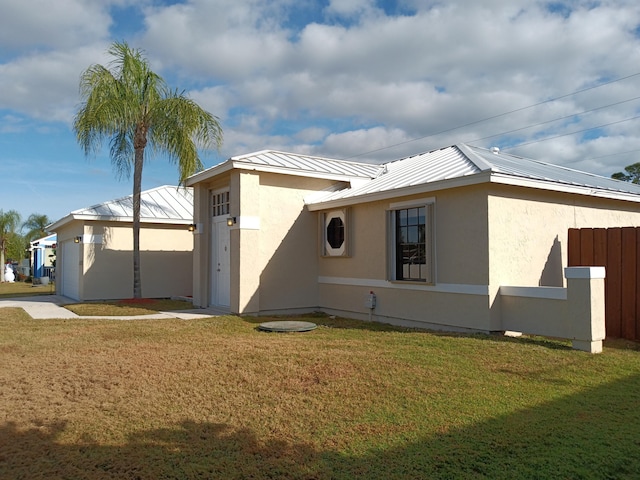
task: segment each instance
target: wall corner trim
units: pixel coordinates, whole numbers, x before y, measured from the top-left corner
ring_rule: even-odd
[[[565,267],[565,278],[586,279],[594,278],[592,279],[606,278],[606,272],[605,267],[600,266],[596,267]]]

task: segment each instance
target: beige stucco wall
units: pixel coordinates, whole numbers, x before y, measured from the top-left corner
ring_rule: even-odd
[[[59,242],[72,241],[73,237],[80,235],[84,240],[77,245],[80,250],[79,289],[80,300],[113,299],[129,298],[133,296],[133,275],[132,228],[130,224],[111,222],[72,221],[57,231]],[[140,237],[142,297],[161,298],[175,296],[190,296],[192,292],[193,267],[192,256],[193,235],[187,229],[186,225],[142,224]],[[57,285],[60,285],[65,272],[60,268],[57,273]],[[63,266],[61,258],[57,265]]]
[[[565,193],[502,185],[493,185],[488,199],[489,211],[490,265],[489,280],[491,301],[494,306],[491,321],[492,328],[499,329],[500,317],[500,303],[497,299],[500,286],[540,286],[559,287],[566,286],[563,275],[563,268],[567,266],[567,237],[569,228],[581,228],[635,226],[640,226],[640,204]]]
[[[211,222],[209,207],[210,190],[230,188],[230,216],[236,217],[237,224],[230,228],[230,310],[235,313],[281,312],[302,309],[313,309],[317,307],[318,249],[317,216],[305,208],[304,199],[308,194],[325,189],[336,182],[318,179],[243,170],[234,170],[213,179],[194,185],[195,207],[194,221],[201,227],[202,233],[195,236],[194,253],[194,304],[205,307],[210,304],[210,240]]]
[[[349,211],[351,257],[323,257],[319,259],[320,291],[320,308],[357,317],[368,317],[369,312],[364,303],[364,297],[371,290],[377,295],[377,305],[372,315],[373,319],[437,328],[450,327],[479,330],[487,329],[489,304],[486,286],[488,282],[488,237],[486,188],[478,185],[421,195],[402,197],[352,206]],[[387,225],[389,209],[398,202],[425,201],[435,201],[434,219],[436,278],[435,286],[417,282],[391,282],[388,275],[389,253]]]
[[[403,197],[351,207],[350,214],[352,225],[352,258],[320,258],[320,307],[362,315],[369,314],[362,298],[372,289],[379,299],[373,317],[398,317],[431,325],[447,324],[455,327],[494,331],[502,331],[499,290],[502,285],[564,287],[563,268],[567,266],[567,232],[569,228],[629,226],[640,225],[640,204],[519,187],[490,184],[482,184],[430,193],[435,200],[435,243],[436,282],[434,286],[414,284],[387,281],[387,253],[386,211],[392,203],[409,201],[427,196]]]
[[[640,225],[640,206],[634,203],[487,183],[348,206],[349,257],[322,257],[320,248],[322,212],[308,212],[302,201],[309,193],[326,188],[331,182],[292,176],[246,171],[231,171],[209,181],[195,185],[196,223],[202,224],[202,232],[195,236],[194,277],[194,304],[208,306],[210,233],[208,204],[210,190],[228,187],[231,193],[231,216],[237,217],[239,223],[231,229],[231,311],[237,313],[264,313],[319,308],[328,312],[378,320],[428,327],[501,331],[499,286],[564,286],[563,269],[566,265],[566,238],[568,228]],[[421,201],[426,199],[435,201],[435,284],[389,281],[388,211],[403,202]],[[371,312],[365,305],[365,295],[373,290],[378,298],[376,308]]]

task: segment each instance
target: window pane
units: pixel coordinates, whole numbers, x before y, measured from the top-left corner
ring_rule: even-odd
[[[431,281],[431,261],[427,256],[428,238],[431,234],[427,229],[426,221],[427,217],[426,207],[415,207],[395,211],[396,226],[395,237],[395,255],[396,267],[395,272],[396,280],[421,281]]]
[[[333,217],[329,222],[326,229],[326,233],[327,241],[331,247],[331,248],[335,249],[339,248],[343,245],[344,241],[344,224],[341,218],[337,217]]]
[[[407,224],[407,210],[400,210],[398,211],[397,212],[397,221],[399,226],[406,226]]]
[[[403,228],[398,228],[398,243],[403,244],[407,242],[408,235],[407,234],[407,227],[401,227]]]
[[[423,225],[423,227],[426,222],[426,208],[424,207],[420,207],[418,210],[418,224]]]
[[[408,232],[407,238],[407,242],[412,243],[416,243],[419,241],[418,230],[418,226],[409,226],[411,227],[407,227],[407,234]]]

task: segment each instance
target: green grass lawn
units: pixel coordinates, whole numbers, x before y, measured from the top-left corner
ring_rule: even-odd
[[[568,343],[532,338],[514,339],[481,335],[465,336],[394,329],[383,325],[317,316],[303,318],[319,325],[315,331],[297,334],[262,333],[256,329],[259,322],[271,320],[229,316],[193,321],[33,320],[21,310],[4,308],[0,312],[0,479],[176,479],[209,478],[232,479],[477,479],[548,478],[587,479],[640,478],[640,352],[637,344],[608,341],[603,354],[593,355],[572,350]]]
[[[31,283],[23,282],[17,282],[11,283],[5,282],[7,283],[0,283],[0,299],[7,298],[42,295],[50,295],[55,293],[55,287],[53,283],[46,285],[32,285]]]

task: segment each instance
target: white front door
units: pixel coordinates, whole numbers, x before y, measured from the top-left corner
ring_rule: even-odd
[[[226,222],[226,216],[224,217],[216,217],[212,218],[211,247],[210,304],[213,306],[230,307],[230,254],[229,250],[230,238],[230,229]]]

